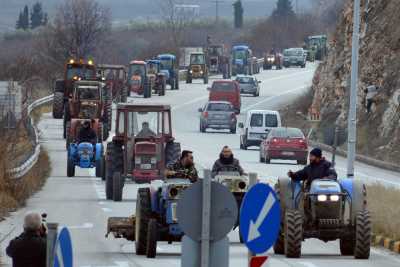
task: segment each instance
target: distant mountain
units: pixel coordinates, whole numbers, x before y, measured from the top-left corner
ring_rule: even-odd
[[[114,20],[118,22],[126,22],[130,20],[141,19],[153,19],[159,17],[160,13],[160,1],[166,0],[96,0],[100,3],[110,8]],[[27,4],[31,7],[34,2],[41,1],[45,9],[51,16],[55,11],[57,7],[64,0],[0,0],[0,31],[13,29],[20,10]],[[244,12],[246,17],[258,17],[265,16],[271,13],[276,4],[276,0],[242,0],[244,7]],[[200,15],[205,17],[210,16],[215,16],[216,5],[214,0],[181,0],[176,2],[180,4],[196,4],[200,6]],[[219,0],[219,14],[224,17],[231,17],[233,13],[232,6],[233,0]],[[299,12],[309,9],[311,2],[316,0],[292,0],[293,6],[297,5]]]

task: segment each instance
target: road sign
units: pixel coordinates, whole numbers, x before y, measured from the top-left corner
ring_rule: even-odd
[[[266,260],[267,262],[268,256],[253,256],[250,261],[250,265],[248,266],[253,267],[258,267],[265,266],[264,262],[265,264]]]
[[[67,228],[65,226],[60,232],[58,236],[55,253],[54,266],[55,267],[73,267],[73,257],[72,244],[70,234]]]
[[[238,215],[238,210],[237,203],[232,193],[223,185],[212,181],[211,186],[211,193],[210,240],[214,242],[222,239],[230,232],[236,223]],[[177,216],[179,224],[185,234],[195,241],[199,241],[201,239],[202,227],[202,204],[203,198],[202,183],[204,183],[200,180],[183,192],[182,196],[178,203],[177,210]]]
[[[280,205],[277,199],[274,191],[269,185],[260,183],[252,187],[246,194],[243,200],[240,212],[240,227],[241,233],[246,245],[249,249],[251,251],[256,254],[261,254],[266,252],[275,242],[278,236],[280,225]]]

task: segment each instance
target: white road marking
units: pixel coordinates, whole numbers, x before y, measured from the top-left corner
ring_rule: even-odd
[[[74,229],[90,229],[94,227],[94,224],[89,222],[85,223],[83,225],[73,226],[67,226],[67,228],[71,230]]]
[[[103,206],[102,210],[107,213],[113,212],[112,211],[112,209],[104,207]]]
[[[318,266],[310,262],[298,262],[301,264],[307,267],[316,267]]]

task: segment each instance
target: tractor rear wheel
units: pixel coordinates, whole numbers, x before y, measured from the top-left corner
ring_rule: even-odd
[[[64,94],[61,92],[55,92],[53,98],[53,110],[52,115],[53,113],[53,118],[57,119],[61,119],[63,117],[64,105]]]
[[[122,201],[123,191],[124,181],[124,177],[122,177],[120,172],[115,172],[113,176],[113,201],[118,202]]]
[[[151,213],[150,192],[150,188],[139,188],[137,196],[136,210],[135,217],[136,215],[135,222],[135,246],[137,255],[145,255],[147,251],[147,241],[148,225]]]
[[[179,77],[175,77],[174,79],[175,89],[178,90],[179,90]]]
[[[66,149],[69,150],[69,147],[71,143],[73,138],[71,132],[71,123],[69,120],[66,124],[65,129],[66,127]]]
[[[340,239],[340,251],[342,256],[350,256],[354,255],[355,240],[354,239],[350,239],[344,238],[342,239]]]
[[[180,143],[173,142],[169,142],[166,146],[165,151],[166,164],[167,166],[173,164],[179,159],[181,152],[181,147]]]
[[[278,255],[282,255],[285,254],[285,241],[283,232],[282,232],[284,228],[284,224],[282,222],[281,225],[280,231],[278,237],[278,238],[275,243],[273,247],[274,251],[274,253]]]
[[[109,135],[110,127],[109,128],[109,123],[105,122],[103,124],[102,130],[102,134],[104,141],[108,139]]]
[[[109,200],[113,199],[113,176],[115,172],[119,172],[122,173],[123,171],[123,154],[122,147],[117,144],[111,142],[107,144],[106,153],[106,166],[105,170],[106,180],[105,184],[106,198]]]
[[[285,228],[284,245],[285,253],[286,257],[291,258],[300,258],[301,254],[301,248],[303,236],[303,221],[302,216],[300,212],[296,210],[287,210],[285,215],[284,230]]]
[[[105,157],[104,154],[101,158],[102,164],[102,168],[101,175],[102,181],[105,181],[106,179],[106,174],[105,170],[106,168],[105,163],[106,165],[105,158]]]
[[[368,211],[364,210],[359,212],[358,213],[356,217],[356,228],[355,226],[356,236],[354,253],[354,257],[357,259],[368,259],[370,256],[371,234],[371,230],[372,228],[370,214]]]
[[[64,106],[64,110],[63,114],[64,112],[63,121],[63,138],[66,138],[66,125],[68,121],[69,123],[70,119],[70,113],[68,103],[66,103],[68,104]]]
[[[146,254],[147,258],[154,258],[156,257],[157,241],[157,231],[158,231],[157,227],[157,223],[156,219],[153,218],[149,220],[148,226],[147,239],[147,243]]]
[[[103,176],[104,170],[104,156],[102,156],[98,161],[97,159],[95,169],[96,177],[103,177],[104,175]]]

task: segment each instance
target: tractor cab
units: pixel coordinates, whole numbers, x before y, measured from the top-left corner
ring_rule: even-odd
[[[129,86],[130,92],[134,92],[138,94],[143,94],[143,89],[145,81],[147,74],[147,69],[146,62],[142,61],[138,61],[134,60],[136,61],[131,61],[128,68],[127,81]]]
[[[147,60],[146,62],[147,66],[148,74],[152,74],[155,75],[159,73],[160,73],[160,64],[161,64],[160,60]]]
[[[103,99],[102,94],[102,83],[95,81],[79,81],[75,83],[73,95],[70,105],[69,112],[72,118],[89,119],[93,119],[100,118],[102,114],[102,103]]]
[[[252,56],[252,52],[248,46],[244,45],[236,45],[238,46],[233,46],[232,51],[232,57],[233,75],[242,74],[250,74],[251,60]]]
[[[112,99],[113,100],[119,99],[122,93],[124,86],[125,86],[126,74],[125,66],[121,65],[116,65],[102,64],[97,66],[97,72],[98,74],[106,84],[106,87],[111,90],[111,91]]]
[[[160,62],[160,72],[165,74],[166,79],[166,83],[170,85],[172,90],[175,89],[179,89],[179,73],[176,59],[175,55],[169,54],[161,54],[157,56],[157,58]]]

